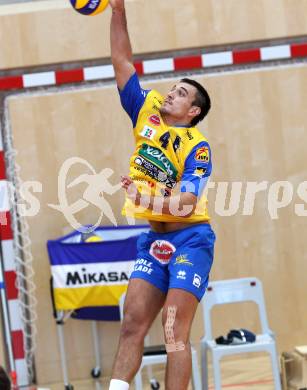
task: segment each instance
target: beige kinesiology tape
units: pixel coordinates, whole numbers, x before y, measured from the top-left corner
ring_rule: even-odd
[[[172,352],[183,351],[185,348],[185,344],[181,341],[176,342],[175,340],[174,329],[174,325],[176,317],[177,310],[177,306],[169,306],[167,312],[167,317],[165,327],[166,349],[167,353]]]

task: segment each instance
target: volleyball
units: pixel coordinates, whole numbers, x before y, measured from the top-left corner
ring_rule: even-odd
[[[96,15],[104,11],[107,6],[109,2],[109,0],[70,0],[71,4],[75,10],[83,15],[92,16]]]
[[[101,242],[103,241],[102,237],[92,232],[88,233],[85,233],[81,234],[81,242],[91,243],[94,242]]]
[[[102,242],[103,240],[100,236],[94,235],[93,235],[89,237],[84,240],[84,242],[88,243],[97,242]]]

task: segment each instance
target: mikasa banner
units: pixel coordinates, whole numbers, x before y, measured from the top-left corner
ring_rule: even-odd
[[[102,242],[81,242],[82,235],[78,232],[56,240],[50,240],[47,245],[51,264],[51,270],[53,281],[53,292],[56,310],[72,310],[86,307],[107,306],[115,306],[119,304],[119,300],[121,296],[126,290],[130,274],[132,270],[136,257],[136,244],[139,234],[148,230],[148,226],[135,226],[133,227],[109,228],[99,228],[95,230],[94,234],[101,238]]]
[[[52,266],[51,270],[53,277],[53,283],[56,306],[57,310],[68,310],[74,308],[80,308],[86,306],[109,306],[118,305],[120,296],[126,291],[128,280],[133,267],[134,261],[124,261],[86,264],[70,265],[62,265]]]

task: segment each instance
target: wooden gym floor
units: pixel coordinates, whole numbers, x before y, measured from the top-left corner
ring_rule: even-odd
[[[250,355],[244,358],[237,358],[233,357],[223,359],[222,366],[223,389],[238,390],[274,390],[274,387],[269,357],[263,354],[251,357]],[[104,378],[100,381],[101,386],[97,385],[94,381],[73,381],[74,390],[108,390],[108,378]],[[161,383],[161,390],[164,390],[163,375],[164,375],[163,366],[155,365],[153,369],[156,379]],[[64,390],[64,386],[61,384],[43,384],[39,387],[45,390]],[[150,386],[148,383],[146,367],[143,372],[143,390],[151,390]],[[209,369],[210,390],[214,390],[211,366]],[[188,390],[192,390],[191,385]],[[134,389],[133,385],[130,389]]]

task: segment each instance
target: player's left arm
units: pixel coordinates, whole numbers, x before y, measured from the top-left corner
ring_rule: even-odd
[[[148,209],[161,211],[161,214],[188,217],[194,213],[198,200],[204,189],[212,170],[211,155],[211,151],[208,142],[201,142],[190,153],[186,160],[185,167],[180,186],[180,194],[167,197],[157,197],[146,195],[140,193],[130,177],[126,176],[122,177],[122,187],[126,189],[128,197],[133,201],[136,206],[140,205]]]

